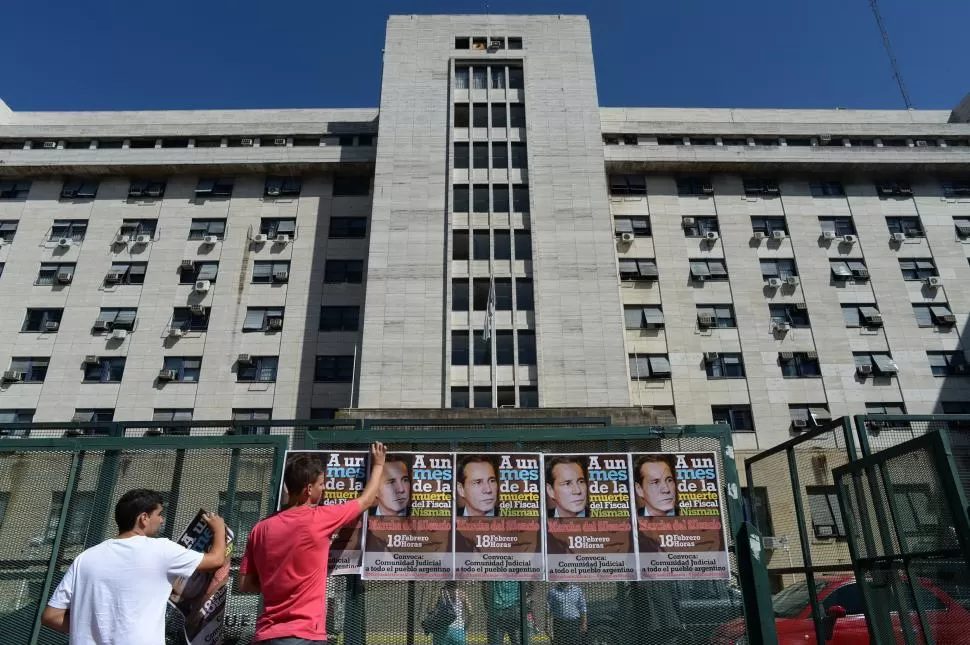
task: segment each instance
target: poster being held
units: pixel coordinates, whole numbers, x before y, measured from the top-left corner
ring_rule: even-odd
[[[607,578],[611,580],[636,580],[636,555],[633,542],[632,497],[630,481],[630,459],[628,454],[612,453],[608,454],[545,454],[544,463],[547,513],[546,528],[546,576],[549,581],[586,581],[596,578]]]
[[[634,488],[636,496],[639,572],[639,580],[708,579],[729,579],[729,561],[726,546],[725,523],[716,454],[712,452],[676,452],[672,453],[634,453]]]
[[[454,479],[456,484],[455,540],[456,578],[470,580],[510,580],[533,581],[543,579],[542,518],[542,480],[541,455],[537,453],[458,454]]]
[[[455,457],[453,453],[413,452],[387,454],[376,507],[369,512],[366,528],[363,574],[364,579],[396,579],[401,580],[452,579],[454,575],[453,530],[454,496],[454,469]]]

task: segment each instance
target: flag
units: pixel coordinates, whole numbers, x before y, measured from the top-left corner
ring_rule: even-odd
[[[494,333],[495,321],[495,297],[494,278],[490,278],[490,287],[486,309],[486,316],[483,334],[483,340],[488,343]]]

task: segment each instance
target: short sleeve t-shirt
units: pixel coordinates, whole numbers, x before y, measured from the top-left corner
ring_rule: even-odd
[[[352,500],[342,504],[329,506],[303,506],[287,509],[261,521],[252,529],[240,568],[241,574],[255,574],[259,581],[265,608],[257,621],[254,642],[287,637],[320,640],[326,640],[326,598],[327,566],[332,533],[357,518],[362,512],[358,501]]]
[[[110,539],[81,553],[72,563],[47,604],[53,608],[70,610],[70,641],[72,645],[164,645],[166,603],[176,578],[192,576],[205,554],[189,550],[167,539],[134,536],[126,539]]]

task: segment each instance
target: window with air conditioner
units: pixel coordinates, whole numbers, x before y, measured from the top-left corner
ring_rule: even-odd
[[[163,370],[170,370],[174,373],[175,377],[172,381],[187,382],[198,382],[200,377],[202,357],[180,357],[166,356],[163,361]]]
[[[97,357],[96,362],[86,363],[84,367],[83,383],[107,383],[120,382],[123,377],[126,361],[126,357]]]
[[[232,195],[234,184],[234,178],[203,178],[198,181],[195,191],[195,196],[200,199],[213,198],[228,198]]]
[[[797,303],[793,304],[787,303],[782,304],[769,304],[769,314],[770,320],[774,323],[787,323],[793,328],[808,328],[810,324],[808,312],[806,305]]]
[[[618,217],[614,218],[614,231],[616,236],[621,236],[624,234],[631,234],[637,237],[649,237],[651,234],[650,219],[645,215],[640,217]]]
[[[845,192],[843,184],[839,181],[824,181],[820,182],[810,182],[810,192],[813,197],[845,197]]]
[[[298,197],[302,189],[302,178],[294,178],[270,177],[265,180],[264,189],[264,197]]]
[[[171,328],[180,329],[184,331],[202,332],[208,330],[210,308],[198,306],[196,307],[178,307],[174,308],[171,322]]]
[[[709,233],[719,233],[719,227],[718,218],[714,217],[689,217],[681,219],[685,237],[704,237]]]
[[[27,198],[31,187],[32,181],[12,181],[0,182],[0,200],[22,200]]]
[[[778,258],[780,259],[760,260],[761,271],[763,279],[776,278],[786,279],[790,277],[797,277],[798,273],[797,266],[794,259]]]
[[[822,234],[829,233],[839,238],[849,235],[856,235],[856,230],[852,218],[847,216],[825,216],[823,217],[818,217]]]
[[[98,192],[100,181],[95,179],[89,179],[69,178],[63,183],[60,195],[61,199],[68,200],[94,199]]]
[[[728,276],[725,261],[720,259],[705,260],[697,259],[690,259],[689,262],[691,279],[696,282],[715,281],[728,281]]]
[[[193,284],[200,281],[216,282],[219,264],[218,262],[198,261],[192,263],[190,267],[186,262],[180,268],[180,284]]]
[[[775,231],[782,231],[787,237],[788,229],[785,217],[752,217],[751,221],[753,233],[760,233],[766,237],[771,237]]]
[[[763,178],[743,178],[743,190],[745,195],[751,197],[778,197],[780,194],[779,185],[776,180]],[[774,144],[777,145],[777,139]]]
[[[290,261],[255,261],[252,276],[252,283],[270,283],[287,282],[290,269]]]
[[[291,239],[295,238],[296,224],[296,218],[262,218],[260,223],[259,234],[267,235],[270,239],[274,239],[279,235],[287,235]]]
[[[101,308],[97,316],[95,327],[95,331],[109,331],[117,329],[121,329],[129,331],[133,331],[135,326],[137,314],[137,308]]]
[[[191,221],[188,238],[190,240],[203,240],[207,237],[213,236],[220,240],[224,239],[226,228],[226,219],[203,219],[195,218]]]
[[[705,371],[709,380],[716,379],[745,378],[745,369],[742,355],[739,353],[728,353],[720,352],[713,355],[706,356],[704,360],[705,366]]]
[[[947,302],[941,302],[937,303],[913,303],[912,306],[918,327],[930,328],[938,326],[952,328],[956,323],[956,318]]]
[[[890,234],[902,234],[909,238],[924,237],[925,233],[919,217],[886,217],[887,228]]]
[[[721,424],[728,425],[733,432],[752,432],[755,430],[750,405],[716,405],[711,407],[713,420],[714,424]]]
[[[41,383],[45,380],[48,369],[50,359],[47,357],[12,357],[9,369],[4,375],[4,380],[14,380],[12,376],[17,376],[16,380],[25,383]],[[12,378],[7,378],[9,374]]]
[[[131,199],[154,199],[163,198],[167,182],[164,180],[132,180],[129,186],[128,197]]]
[[[816,378],[821,377],[820,365],[817,354],[804,352],[784,352],[779,354],[779,363],[783,378]]]
[[[284,314],[284,308],[280,307],[249,307],[243,324],[242,331],[246,332],[265,331],[278,331],[282,329]]]
[[[899,260],[899,264],[904,280],[909,281],[922,281],[930,277],[938,277],[939,273],[932,258],[920,258],[918,259],[911,259]]]
[[[144,283],[147,270],[147,262],[114,262],[110,267],[105,279],[105,284],[140,285]]]
[[[56,242],[62,239],[67,239],[76,242],[81,242],[85,237],[88,225],[88,220],[54,220],[48,237],[48,241]]]
[[[237,433],[243,435],[259,435],[270,434],[270,425],[260,425],[259,421],[270,421],[272,418],[272,408],[249,408],[245,409],[235,408],[232,411],[233,428],[229,433]]]
[[[146,235],[151,239],[155,238],[158,223],[158,219],[124,219],[119,230],[119,235],[129,236],[130,241],[135,241],[135,238],[142,235]]]
[[[676,179],[677,192],[678,196],[692,196],[706,197],[714,195],[714,189],[710,177],[706,176],[678,176]]]
[[[237,363],[237,382],[276,382],[278,363],[278,356],[251,356],[248,364]]]
[[[698,322],[698,326],[706,328],[736,328],[737,325],[734,313],[733,305],[727,304],[720,305],[716,304],[712,305],[697,305],[696,309]]]
[[[63,308],[28,308],[26,314],[21,330],[21,332],[32,332],[43,333],[57,331],[63,315]]]

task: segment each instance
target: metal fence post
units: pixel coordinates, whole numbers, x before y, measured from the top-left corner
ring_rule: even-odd
[[[761,559],[762,547],[761,536],[757,528],[750,522],[742,521],[735,541],[744,610],[746,628],[747,642],[752,644],[767,645],[778,645],[777,631],[771,604],[770,585],[764,563]]]
[[[790,446],[786,450],[793,491],[793,502],[799,534],[803,563],[806,574],[806,580],[811,612],[815,633],[815,640],[818,645],[825,645],[825,641],[823,629],[823,618],[820,613],[820,609],[815,581],[815,575],[811,551],[808,540],[806,519],[802,502],[800,479],[798,473],[798,467],[794,449]]]

